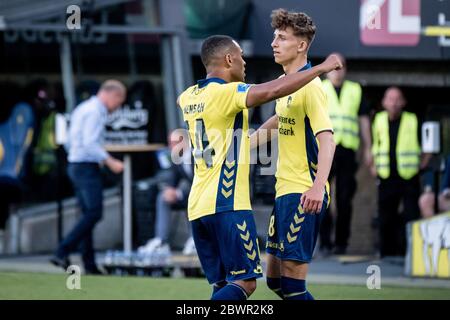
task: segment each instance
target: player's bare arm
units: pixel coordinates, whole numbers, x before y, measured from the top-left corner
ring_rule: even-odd
[[[264,83],[251,86],[247,95],[246,103],[248,108],[259,106],[265,103],[285,96],[293,93],[301,88],[317,77],[325,73],[338,69],[342,67],[342,63],[337,55],[330,55],[324,62],[306,71],[294,73],[275,80]]]
[[[275,114],[270,118],[263,124],[254,132],[250,135],[250,145],[251,149],[255,148],[260,145],[262,145],[275,138],[277,131],[273,133],[275,133],[276,134],[272,136],[272,130],[278,128],[278,116]]]
[[[328,179],[335,151],[335,143],[333,139],[333,133],[330,131],[324,131],[317,134],[316,136],[320,146],[318,154],[318,163],[317,174],[312,187],[302,195],[301,202],[304,211],[310,213],[321,213],[325,187]]]

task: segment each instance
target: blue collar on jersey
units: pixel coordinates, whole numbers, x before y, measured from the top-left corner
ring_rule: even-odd
[[[310,61],[307,61],[307,64],[297,71],[299,72],[304,71],[310,69],[311,69],[312,65]]]
[[[214,77],[213,78],[209,78],[198,80],[197,83],[200,89],[208,85],[209,83],[214,82],[221,84],[223,84],[227,83],[226,81],[220,78]]]

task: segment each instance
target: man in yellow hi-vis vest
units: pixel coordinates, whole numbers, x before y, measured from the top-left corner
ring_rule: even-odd
[[[370,150],[371,140],[370,132],[369,107],[363,98],[361,86],[357,83],[345,79],[346,75],[345,58],[339,55],[344,64],[344,69],[327,73],[327,79],[323,81],[323,87],[328,97],[328,111],[333,125],[336,148],[330,180],[335,176],[336,211],[334,253],[345,254],[349,239],[352,211],[352,200],[356,190],[356,181],[355,177],[357,169],[356,153],[360,145],[360,134],[362,139],[363,152],[366,164],[370,167],[372,159]],[[333,223],[331,214],[327,212],[322,224],[320,234],[321,250],[328,253],[332,247],[331,235]]]
[[[415,114],[403,111],[406,101],[401,90],[396,87],[391,87],[386,90],[382,103],[385,110],[376,114],[372,127],[373,139],[372,153],[374,161],[371,172],[378,177],[378,203],[380,246],[380,256],[405,255],[406,243],[405,223],[419,217],[420,213],[418,203],[420,192],[419,169],[425,167],[426,157],[421,161],[421,150],[419,144],[419,127],[418,120]],[[403,201],[403,216],[398,213],[400,202]]]

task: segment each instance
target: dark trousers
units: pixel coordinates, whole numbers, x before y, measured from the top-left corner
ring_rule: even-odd
[[[357,169],[356,154],[353,150],[337,145],[330,174],[329,182],[335,177],[336,210],[335,235],[335,246],[345,248],[347,247],[350,234],[352,211],[352,202],[357,186],[355,177]],[[330,210],[328,209],[322,222],[320,233],[321,247],[331,249],[332,245],[331,237],[333,226],[333,221]]]
[[[378,189],[378,216],[379,220],[380,254],[382,256],[404,255],[406,250],[406,223],[419,217],[420,213],[418,205],[418,201],[420,194],[420,183],[418,175],[409,180],[405,180],[399,177],[384,179],[380,179]],[[403,212],[399,215],[399,207],[401,200],[403,203]]]
[[[62,258],[66,257],[72,252],[81,249],[82,259],[86,270],[91,270],[96,268],[95,259],[95,255],[93,245],[93,230],[95,226],[102,218],[103,191],[101,173],[98,163],[70,163],[68,166],[68,175],[71,180],[82,212],[82,216],[75,226],[59,246],[57,251],[57,255]]]
[[[10,206],[12,204],[20,202],[22,193],[22,188],[21,184],[18,179],[7,176],[0,176],[0,194],[2,199],[0,201],[0,230],[4,230],[9,216]]]

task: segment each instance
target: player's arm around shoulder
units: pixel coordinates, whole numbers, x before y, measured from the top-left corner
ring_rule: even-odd
[[[301,88],[320,75],[342,67],[342,63],[337,55],[330,55],[324,62],[308,70],[287,75],[278,79],[263,83],[262,84],[252,85],[247,95],[246,104],[248,108],[259,106],[265,103],[293,93]]]

